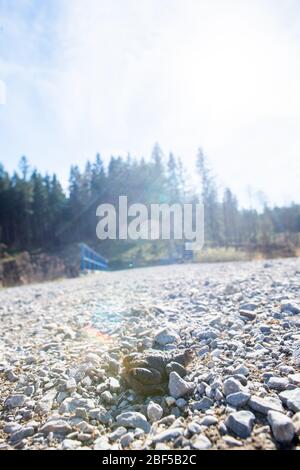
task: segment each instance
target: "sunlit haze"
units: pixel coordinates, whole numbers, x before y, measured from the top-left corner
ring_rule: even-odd
[[[155,142],[159,142],[166,156],[171,151],[182,158],[189,172],[193,173],[197,148],[202,145],[221,186],[228,185],[237,193],[242,204],[248,204],[249,187],[263,191],[271,203],[299,202],[300,152],[300,5],[297,0],[48,0],[0,0],[0,95],[6,87],[6,103],[0,106],[0,160],[10,172],[15,169],[21,156],[26,155],[32,165],[43,171],[56,172],[67,187],[70,164],[82,166],[100,152],[106,163],[111,155],[149,156]]]

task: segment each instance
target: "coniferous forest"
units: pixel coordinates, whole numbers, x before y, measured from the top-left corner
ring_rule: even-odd
[[[129,204],[136,202],[146,204],[203,201],[205,209],[205,245],[216,247],[258,248],[266,252],[274,246],[278,245],[286,249],[288,254],[292,254],[298,247],[300,229],[300,204],[292,204],[286,207],[269,207],[262,197],[260,209],[252,207],[240,207],[238,199],[229,188],[220,188],[217,180],[201,148],[196,156],[196,168],[199,178],[199,186],[192,188],[182,161],[171,153],[166,158],[157,143],[153,149],[150,159],[133,159],[129,156],[125,158],[112,156],[107,167],[98,153],[94,161],[88,161],[83,171],[76,166],[71,166],[68,191],[64,191],[57,175],[43,175],[36,169],[32,169],[27,158],[23,156],[20,161],[19,170],[10,175],[1,164],[0,169],[0,243],[12,252],[39,250],[54,250],[68,244],[82,241],[90,244],[106,254],[108,243],[102,246],[96,235],[96,210],[99,204],[104,203],[118,204],[119,195],[127,195]]]

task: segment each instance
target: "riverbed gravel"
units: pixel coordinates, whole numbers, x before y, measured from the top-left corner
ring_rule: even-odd
[[[0,449],[61,449],[65,450],[116,449],[299,449],[300,393],[300,261],[295,258],[241,263],[188,264],[91,274],[75,279],[4,289],[0,293]],[[144,397],[129,389],[122,377],[122,358],[130,352],[154,350],[162,352],[192,348],[195,357],[183,379],[175,372],[171,372],[168,391],[163,395]]]

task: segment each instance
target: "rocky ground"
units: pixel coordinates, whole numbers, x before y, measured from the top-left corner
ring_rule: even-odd
[[[92,275],[82,278],[1,290],[0,295],[0,449],[6,449],[210,449],[234,448],[257,449],[299,448],[300,422],[300,262],[297,258],[263,262],[168,266]],[[173,372],[167,393],[162,396],[142,397],[126,387],[121,377],[122,358],[127,352],[155,349],[159,351],[188,348],[194,349],[195,357],[184,380]]]

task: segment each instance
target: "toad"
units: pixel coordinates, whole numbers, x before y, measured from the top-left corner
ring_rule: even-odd
[[[167,391],[168,381],[169,374],[173,371],[177,372],[181,377],[185,376],[187,372],[186,368],[193,359],[194,355],[192,350],[188,349],[182,352],[176,351],[167,352],[155,351],[155,350],[143,353],[133,353],[124,357],[123,362],[123,376],[128,385],[136,392],[143,395],[162,394]]]

